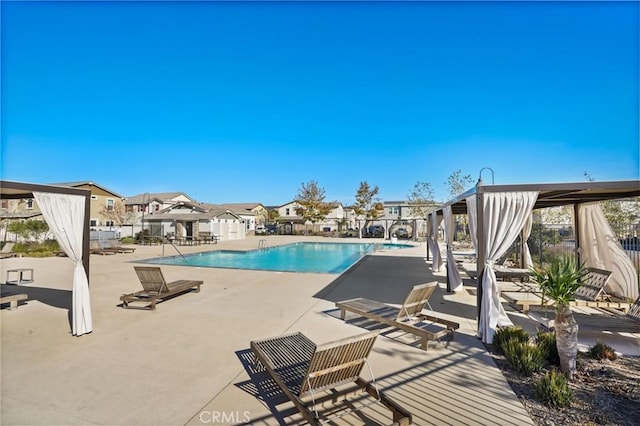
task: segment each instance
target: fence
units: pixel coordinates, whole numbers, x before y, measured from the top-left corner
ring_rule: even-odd
[[[528,243],[533,262],[537,266],[550,262],[555,257],[565,255],[573,255],[576,251],[576,241],[574,231],[571,225],[542,224],[538,223],[532,225],[532,230]],[[640,230],[640,224],[620,224],[622,225],[612,226],[612,229],[625,252],[629,257],[634,265],[636,270],[640,272],[640,240],[637,236]],[[518,240],[508,255],[516,258],[520,255],[519,250],[520,245]]]

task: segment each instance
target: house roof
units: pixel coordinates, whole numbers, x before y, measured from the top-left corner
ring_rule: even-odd
[[[231,212],[235,215],[254,216],[256,214],[248,209],[238,207],[250,205],[248,203],[244,204],[221,204],[221,205],[206,203],[197,203],[197,205],[202,207],[208,210],[216,212],[223,212],[227,211]],[[257,203],[256,206],[261,204]]]
[[[173,199],[182,195],[193,201],[193,199],[184,192],[167,192],[163,193],[146,193],[134,195],[135,196],[126,197],[125,201],[125,205],[146,204],[154,200],[160,202],[165,202]]]
[[[228,214],[240,218],[240,214],[231,210],[214,205],[203,203],[194,203],[181,201],[173,205],[165,208],[153,214],[149,215],[148,220],[184,220],[185,218],[198,219],[213,219]],[[175,209],[189,208],[196,212],[188,214],[182,213],[172,213]],[[254,214],[249,212],[243,213],[241,214]]]
[[[108,192],[119,198],[123,199],[124,197],[116,192],[92,181],[76,181],[74,182],[51,183],[50,185],[58,186],[64,186],[68,187],[77,188],[83,186],[93,186],[98,188],[106,192]]]
[[[38,216],[40,216],[43,214],[40,212],[10,212],[6,209],[2,208],[0,208],[0,218],[5,219],[27,219]]]
[[[228,209],[234,211],[243,210],[247,210],[249,211],[255,209],[255,208],[260,206],[264,207],[261,203],[255,202],[251,202],[249,203],[227,203],[216,205],[219,207]]]

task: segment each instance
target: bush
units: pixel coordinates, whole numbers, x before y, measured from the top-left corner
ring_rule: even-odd
[[[20,253],[26,256],[35,257],[47,257],[60,250],[59,243],[55,240],[46,240],[41,243],[32,242],[20,243],[16,243],[12,251],[16,253]]]
[[[573,393],[568,384],[566,376],[557,370],[554,369],[535,382],[535,391],[538,398],[544,402],[556,407],[568,407],[573,399]]]
[[[134,237],[129,236],[121,238],[121,242],[124,244],[132,244],[136,242],[136,240]]]
[[[515,340],[521,342],[528,342],[529,338],[528,333],[524,331],[521,327],[517,326],[510,326],[506,327],[502,327],[497,329],[494,335],[493,343],[497,351],[504,354],[503,346],[507,341],[511,340]]]
[[[599,360],[607,359],[612,361],[617,359],[617,354],[613,348],[599,341],[597,341],[595,345],[589,348],[589,357]]]
[[[520,341],[515,339],[511,339],[502,344],[505,357],[513,368],[521,374],[526,376],[530,376],[534,373],[540,371],[544,366],[546,358],[546,353],[543,347],[532,345],[527,342]]]
[[[545,331],[539,330],[536,335],[535,340],[536,345],[540,347],[544,351],[546,360],[552,365],[556,366],[560,366],[560,361],[558,352],[557,348],[556,337],[555,332]]]

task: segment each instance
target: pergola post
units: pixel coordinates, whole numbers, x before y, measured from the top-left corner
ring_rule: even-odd
[[[485,264],[484,262],[485,256],[484,229],[483,206],[483,202],[484,194],[482,188],[481,181],[479,181],[476,187],[476,227],[477,249],[476,257],[477,273],[477,290],[476,288],[477,300],[476,311],[477,315],[476,320],[479,321],[482,302],[482,297],[483,293],[482,288],[482,277]]]

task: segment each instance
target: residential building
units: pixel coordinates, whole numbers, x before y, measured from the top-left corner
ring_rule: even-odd
[[[266,207],[260,203],[255,202],[253,203],[228,203],[215,205],[211,205],[221,209],[230,210],[241,217],[245,223],[246,231],[254,231],[257,224],[258,225],[266,225],[268,217],[268,211]]]
[[[125,208],[127,212],[134,213],[139,220],[143,214],[153,214],[180,202],[196,202],[189,196],[182,192],[167,192],[165,193],[147,193],[134,195],[126,198],[125,201]]]
[[[151,235],[181,238],[207,238],[215,235],[221,240],[231,240],[244,239],[246,234],[244,221],[239,215],[227,209],[223,209],[213,205],[181,201],[145,217],[143,227],[150,230]]]
[[[272,208],[278,212],[277,223],[281,225],[281,232],[285,234],[290,234],[304,232],[327,232],[340,231],[347,228],[345,210],[341,203],[334,204],[332,208],[323,221],[313,224],[307,222],[295,212],[299,208],[299,204],[292,200],[291,202]]]

